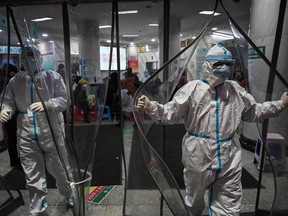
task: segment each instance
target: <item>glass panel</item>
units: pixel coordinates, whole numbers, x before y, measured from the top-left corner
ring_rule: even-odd
[[[255,144],[254,159],[255,166],[254,169],[250,167],[250,172],[261,179],[261,184],[258,184],[259,199],[257,205],[257,210],[259,215],[287,215],[288,211],[288,206],[286,201],[287,197],[287,175],[288,171],[287,166],[287,149],[286,145],[287,135],[286,130],[287,126],[287,122],[282,120],[285,118],[285,112],[278,117],[272,118],[261,125],[256,124],[256,126],[245,122],[244,127],[243,135],[254,138],[250,140],[246,138],[246,142]],[[281,58],[278,59],[277,68],[279,71],[274,70],[272,65],[268,59],[268,55],[274,55],[274,47],[268,45],[270,40],[275,40],[263,35],[256,37],[255,26],[252,26],[250,30],[251,38],[247,42],[247,35],[242,34],[240,29],[233,19],[230,19],[230,23],[235,40],[236,47],[238,51],[241,61],[241,67],[244,73],[249,79],[249,90],[258,102],[262,102],[265,98],[269,97],[273,100],[279,100],[281,96],[287,88],[287,83],[281,82],[282,77],[287,80],[287,74],[281,70],[284,63]],[[266,141],[263,143],[263,131],[265,131]],[[280,55],[284,55],[281,49],[277,49]],[[263,163],[263,170],[259,173],[261,169],[261,159]],[[269,87],[273,93],[269,93]],[[257,141],[253,140],[258,136]],[[259,54],[264,54],[264,58]],[[256,46],[259,49],[252,48]],[[280,75],[276,76],[276,72]],[[255,11],[255,16],[258,14]],[[267,19],[273,19],[271,17]]]
[[[110,59],[109,50],[110,43],[105,43],[104,60],[100,61],[101,41],[111,38],[111,28],[100,33],[99,24],[112,25],[111,4],[84,4],[68,7],[70,31],[71,61],[72,65],[68,67],[72,71],[64,70],[55,72],[60,64],[66,65],[64,53],[63,24],[61,15],[63,10],[60,5],[18,7],[13,10],[24,47],[28,46],[22,54],[19,64],[23,63],[25,71],[20,72],[26,80],[20,80],[15,95],[16,106],[20,112],[18,119],[18,125],[23,125],[18,136],[24,146],[26,143],[35,142],[41,151],[45,152],[47,169],[57,179],[57,183],[63,196],[69,196],[65,179],[66,178],[71,187],[74,200],[74,215],[85,215],[87,208],[87,200],[93,172],[95,175],[94,164],[94,158],[96,146],[96,139],[103,115],[105,118],[104,124],[114,124],[110,111],[105,104],[105,100],[110,72],[109,63]],[[121,156],[120,147],[111,149],[115,150],[112,159],[114,164],[118,164],[117,174],[119,179],[117,183],[121,182]],[[37,22],[31,20],[44,16],[52,17],[51,21]],[[37,107],[43,105],[39,112],[34,112],[30,105],[38,101]],[[9,94],[5,99],[7,104],[11,98]],[[49,156],[48,152],[53,152],[53,159]],[[32,10],[36,12],[32,14],[28,12]],[[45,166],[37,168],[43,170]],[[104,147],[107,143],[101,143]],[[34,133],[30,134],[33,129]],[[34,124],[30,125],[30,121]]]

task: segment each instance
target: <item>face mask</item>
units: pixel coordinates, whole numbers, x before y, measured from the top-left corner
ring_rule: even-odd
[[[221,78],[222,80],[226,80],[231,74],[231,68],[228,66],[224,64],[222,65],[217,67],[213,69],[213,74],[217,77]]]
[[[31,72],[34,73],[36,71],[38,71],[38,67],[37,62],[36,60],[32,58],[27,58],[29,59],[28,63],[30,66],[32,70]],[[27,65],[26,67],[28,71],[29,66]]]

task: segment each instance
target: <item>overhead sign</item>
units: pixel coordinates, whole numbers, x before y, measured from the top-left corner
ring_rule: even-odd
[[[20,47],[10,47],[10,54],[19,54],[20,52]],[[0,46],[0,54],[7,54],[8,52],[8,47],[6,46]]]

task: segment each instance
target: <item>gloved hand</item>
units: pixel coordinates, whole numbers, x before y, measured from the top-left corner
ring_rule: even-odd
[[[30,109],[34,112],[40,112],[44,111],[44,108],[41,102],[36,102],[30,105]]]
[[[288,92],[284,92],[282,96],[281,97],[280,101],[278,102],[281,102],[281,105],[283,109],[287,108],[288,106]]]
[[[144,95],[142,95],[139,99],[138,97],[137,103],[137,107],[139,110],[146,111],[150,111],[152,109],[153,105],[149,99]]]
[[[1,110],[0,115],[0,121],[3,123],[8,121],[11,117],[11,110],[7,108],[5,108]]]

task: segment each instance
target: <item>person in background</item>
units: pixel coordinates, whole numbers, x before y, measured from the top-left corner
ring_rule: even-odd
[[[11,119],[4,123],[4,127],[7,133],[8,152],[9,154],[10,162],[10,166],[13,167],[21,168],[20,161],[18,154],[17,147],[17,134],[16,136],[17,128],[17,117],[19,112],[17,109],[14,114],[11,118]],[[0,89],[0,94],[3,90],[4,88],[8,83],[11,78],[15,76],[18,71],[17,67],[15,65],[9,64],[10,65],[5,64],[3,67],[2,72],[0,76],[0,85],[2,89]],[[5,77],[7,68],[8,66],[8,72],[6,82],[5,84]],[[2,100],[2,95],[1,98]]]
[[[111,110],[111,112],[115,114],[115,115],[118,114],[120,109],[119,98],[117,94],[118,88],[118,73],[116,72],[112,72],[110,75],[108,86],[106,101],[106,105],[110,106]]]
[[[87,96],[86,91],[86,80],[82,79],[80,79],[77,83],[76,89],[73,91],[74,97],[75,106],[79,108],[83,111],[84,115],[84,122],[86,123],[90,123],[89,116],[90,107],[89,105]]]
[[[0,153],[6,151],[8,147],[8,146],[6,142],[4,134],[4,130],[2,122],[0,122]],[[2,101],[2,98],[1,93],[5,85],[5,74],[2,74],[1,72],[0,77],[0,94],[1,98],[0,98]],[[0,102],[1,104],[1,101]]]
[[[138,76],[136,76],[138,75],[132,72],[132,68],[130,66],[129,68],[128,66],[127,71],[125,74],[125,78],[123,82],[122,87],[125,86],[127,86],[127,83],[133,83],[135,90],[135,91],[142,85],[142,81],[141,83]]]
[[[60,63],[58,66],[58,67],[56,72],[60,74],[62,77],[65,83],[65,68],[64,64]]]
[[[131,84],[135,85],[135,76],[133,75],[132,68],[128,67],[126,70],[128,71],[125,73],[125,77],[122,84],[122,87],[127,85],[127,83],[133,83]]]
[[[122,89],[121,90],[122,108],[123,114],[125,117],[130,119],[133,120],[133,108],[132,110],[133,99],[135,92],[135,87],[132,82],[128,82],[130,83],[125,83]]]
[[[66,179],[65,172],[59,156],[50,130],[48,124],[47,117],[44,111],[43,102],[49,113],[50,119],[57,142],[60,148],[65,148],[64,135],[64,124],[62,112],[67,109],[67,101],[68,97],[65,84],[62,77],[57,72],[48,70],[42,70],[42,59],[41,54],[37,47],[32,45],[26,45],[20,52],[20,57],[26,71],[19,71],[9,82],[6,88],[0,114],[0,122],[7,122],[14,114],[17,109],[20,111],[17,117],[17,143],[22,167],[25,173],[26,183],[30,198],[30,216],[38,216],[45,212],[48,206],[47,197],[47,186],[45,166],[56,180],[57,187],[61,195],[65,197],[67,207],[73,207],[73,199],[71,196],[71,191]],[[37,85],[43,85],[47,88],[38,88],[38,92],[42,95],[43,103],[40,100],[39,96],[36,91]],[[33,73],[34,79],[30,78]]]
[[[149,72],[146,68],[143,73],[143,75],[140,80],[143,84],[149,77],[150,77]]]
[[[187,73],[188,72],[184,71],[180,78],[174,91],[172,95],[173,96],[174,96],[176,92],[188,82],[187,77]]]
[[[72,90],[74,91],[78,85],[78,83],[81,78],[82,77],[78,75],[78,71],[72,71]]]
[[[234,79],[234,80],[238,82],[239,85],[245,89],[247,88],[246,81],[243,76],[242,73],[238,73],[238,75],[237,73]]]
[[[21,64],[20,69],[20,71],[25,71],[25,69],[23,65],[24,64]]]
[[[224,47],[218,44],[209,49],[206,59],[202,67],[202,79],[189,82],[177,91],[172,100],[164,105],[160,104],[156,101],[151,101],[144,95],[138,99],[137,109],[143,110],[155,121],[162,121],[172,124],[184,118],[185,126],[187,132],[183,138],[182,145],[182,162],[184,166],[184,178],[186,189],[185,203],[191,216],[196,216],[201,215],[205,207],[204,196],[206,190],[209,190],[209,209],[210,215],[219,215],[232,216],[240,214],[242,194],[241,176],[242,172],[241,153],[241,146],[233,137],[241,120],[252,122],[262,122],[264,119],[278,116],[282,111],[288,107],[288,92],[284,93],[278,101],[269,101],[262,103],[257,103],[253,97],[243,88],[236,82],[228,79],[231,75],[231,67],[234,63],[231,53]]]

